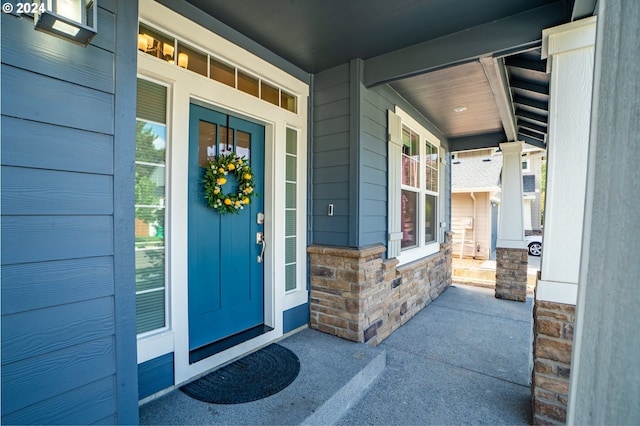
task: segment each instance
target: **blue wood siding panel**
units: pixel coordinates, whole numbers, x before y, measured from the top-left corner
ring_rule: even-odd
[[[3,64],[1,69],[2,75],[2,99],[1,103],[3,115],[68,127],[92,131],[100,133],[113,134],[114,106],[114,100],[111,94],[66,82]]]
[[[7,265],[2,268],[2,303],[1,308],[2,314],[6,315],[48,307],[69,304],[87,300],[105,297],[113,294],[114,290],[113,273],[113,258],[109,256],[56,261]]]
[[[34,30],[32,20],[2,13],[3,42],[1,46],[1,138],[2,142],[1,197],[2,307],[1,423],[7,424],[133,424],[138,422],[135,322],[135,271],[133,267],[133,175],[135,151],[135,115],[137,3],[127,0],[101,0],[98,12],[98,34],[86,48]]]
[[[174,382],[174,357],[173,353],[169,353],[154,359],[150,360],[138,365],[138,394],[140,400],[169,387],[173,386]]]
[[[84,386],[93,382],[115,374],[115,362],[113,336],[83,344],[2,366],[2,404],[3,416],[58,395]],[[40,423],[46,422],[46,419],[40,419]],[[35,421],[31,418],[30,423]]]
[[[87,384],[82,387],[45,400],[29,407],[29,411],[16,411],[3,417],[3,423],[8,424],[30,424],[33,418],[47,419],[47,424],[67,425],[72,424],[93,424],[98,423],[108,415],[111,420],[108,424],[116,424],[113,414],[115,410],[115,404],[113,398],[113,390],[115,386],[115,381],[113,377],[107,377]]]
[[[443,149],[447,151],[447,141],[439,131],[391,88],[385,85],[368,89],[358,80],[361,76],[357,60],[314,75],[314,80],[312,157],[313,161],[311,222],[313,227],[312,242],[318,244],[358,247],[378,243],[387,245],[387,110],[399,105],[440,139]],[[447,164],[445,172],[445,185],[444,189],[445,211],[441,221],[450,222],[450,168]],[[334,205],[334,217],[327,216],[327,208],[330,203]]]
[[[309,323],[310,315],[309,304],[305,302],[305,304],[297,306],[288,310],[283,312],[283,333],[287,333]]]
[[[427,120],[418,113],[409,104],[387,85],[367,89],[361,86],[360,96],[361,114],[359,134],[360,138],[359,162],[360,174],[359,195],[358,245],[363,246],[376,243],[387,244],[387,130],[387,109],[393,110],[396,104],[409,113],[427,129],[440,138],[442,149],[447,150],[447,142],[443,135]],[[446,165],[445,176],[449,177],[445,181],[445,189],[443,195],[445,202],[445,209],[443,221],[450,222],[450,167]]]
[[[2,260],[3,265],[19,263],[25,263],[109,255],[113,255],[113,219],[109,216],[4,216],[1,223],[2,234],[1,238]]]
[[[103,174],[113,174],[113,135],[108,135],[64,127],[54,126],[37,122],[9,117],[3,117],[1,133],[2,147],[2,164],[6,165],[45,169],[50,169]]]
[[[26,19],[6,19],[2,21],[3,31],[3,41],[1,51],[4,63],[15,67],[33,71],[59,79],[110,93],[114,92],[113,64],[114,58],[113,45],[104,47],[111,49],[98,48],[92,45],[85,47],[73,44],[59,38],[52,37],[48,34],[43,32],[34,32],[33,23]],[[19,42],[30,38],[32,42],[26,45]],[[105,31],[98,22],[101,35]]]
[[[2,319],[3,348],[2,366],[36,356],[62,349],[68,346],[80,344],[114,334],[113,313],[113,302],[111,296],[88,301],[52,307],[10,315],[5,315]]]
[[[350,169],[349,165],[350,151],[350,87],[349,66],[346,64],[315,75],[313,89],[313,122],[312,163],[313,175],[312,180],[313,206],[311,210],[313,227],[312,243],[340,246],[349,245],[350,186]],[[334,216],[327,216],[328,204],[334,204]]]
[[[4,167],[2,171],[1,201],[4,215],[27,215],[31,214],[62,215],[101,215],[113,213],[113,189],[112,176],[78,173],[11,167]]]

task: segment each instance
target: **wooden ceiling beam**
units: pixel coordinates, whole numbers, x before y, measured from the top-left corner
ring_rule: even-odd
[[[508,81],[503,60],[490,57],[486,58],[481,58],[480,61],[492,91],[498,110],[503,127],[508,141],[515,141],[517,136],[517,131],[516,122],[513,105],[511,99],[511,95],[508,89]]]
[[[546,113],[548,110],[548,102],[543,102],[521,96],[516,95],[513,99],[514,104],[523,106],[531,108],[542,111]]]
[[[506,66],[509,67],[519,68],[541,73],[546,75],[546,67],[542,61],[535,61],[530,59],[526,59],[513,56],[506,58]]]
[[[517,123],[518,127],[525,129],[527,129],[538,133],[545,134],[547,133],[547,127],[536,124],[533,123],[528,121],[522,120],[518,120]]]
[[[549,89],[548,85],[543,85],[530,82],[526,82],[518,79],[512,79],[510,82],[510,86],[513,88],[522,90],[530,92],[541,95],[549,96]]]
[[[515,116],[524,118],[541,124],[545,126],[547,125],[548,121],[547,117],[543,115],[524,110],[520,108],[516,108],[515,112]]]
[[[498,147],[500,143],[507,142],[506,136],[504,132],[500,131],[501,132],[495,132],[483,134],[453,138],[448,139],[449,150],[452,152],[470,150],[487,148]]]
[[[366,87],[370,87],[425,73],[430,71],[464,63],[490,56],[499,57],[509,53],[525,50],[537,45],[541,42],[542,30],[564,22],[565,14],[562,0],[556,2],[448,35],[365,60],[364,65],[363,82]]]

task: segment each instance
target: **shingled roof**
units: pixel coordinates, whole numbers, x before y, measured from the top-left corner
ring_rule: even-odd
[[[499,190],[500,186],[500,178],[502,167],[502,156],[497,155],[495,156],[488,156],[468,157],[452,160],[452,191],[457,192],[468,190],[481,189]]]

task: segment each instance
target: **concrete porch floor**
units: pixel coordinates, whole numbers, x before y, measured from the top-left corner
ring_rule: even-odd
[[[350,342],[307,328],[278,342],[296,353],[301,363],[300,375],[287,389],[262,400],[238,405],[215,405],[196,401],[177,390],[139,407],[141,424],[373,424],[529,424],[531,416],[529,359],[531,336],[531,297],[524,303],[496,299],[492,290],[455,284],[377,347]]]

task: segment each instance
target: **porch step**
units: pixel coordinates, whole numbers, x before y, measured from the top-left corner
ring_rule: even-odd
[[[352,342],[307,328],[288,336],[277,343],[293,351],[300,359],[300,373],[293,383],[279,393],[258,401],[233,405],[209,404],[194,400],[177,390],[140,407],[140,424],[257,424],[262,425],[287,424],[324,425],[335,424],[354,405],[359,401],[369,387],[383,371],[386,365],[386,353],[381,347],[372,347],[366,344]]]
[[[302,423],[304,425],[333,425],[353,406],[358,403],[361,398],[369,387],[383,371],[386,366],[386,352],[384,351],[377,355],[359,372],[355,375],[343,386]]]

